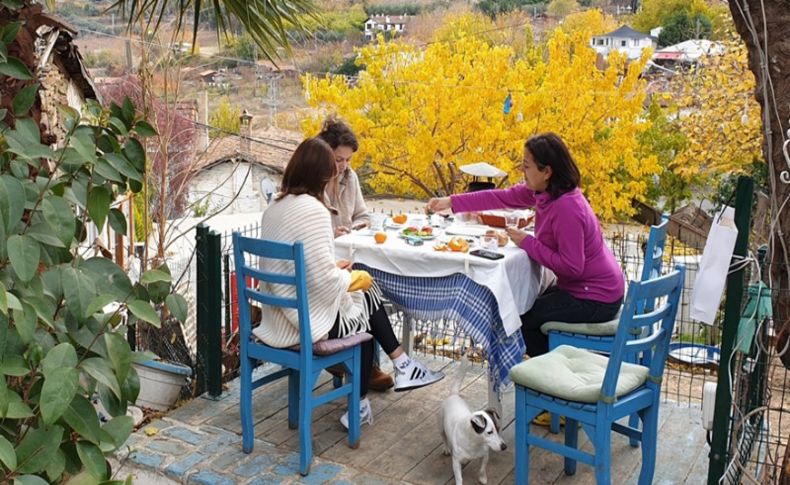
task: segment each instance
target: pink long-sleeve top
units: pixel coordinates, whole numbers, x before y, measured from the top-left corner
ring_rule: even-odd
[[[624,279],[622,271],[613,254],[604,241],[599,222],[587,200],[578,188],[566,193],[555,199],[545,192],[536,193],[524,184],[519,184],[506,189],[481,191],[451,196],[452,212],[466,212],[505,208],[535,208],[535,236],[527,236],[520,245],[533,260],[550,269],[557,275],[557,287],[580,299],[611,303],[620,299],[624,293]]]

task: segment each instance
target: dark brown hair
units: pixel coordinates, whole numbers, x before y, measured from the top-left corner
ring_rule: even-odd
[[[552,167],[552,172],[547,191],[554,199],[580,186],[580,172],[563,140],[556,133],[548,132],[530,137],[525,143],[525,147],[530,153],[539,169],[543,170],[548,166]]]
[[[295,150],[284,171],[281,187],[281,191],[274,200],[279,200],[288,195],[298,195],[307,194],[314,197],[325,205],[324,192],[327,184],[335,175],[336,167],[334,154],[330,146],[322,139],[315,137],[304,140]]]
[[[333,150],[341,146],[346,146],[352,149],[353,153],[357,151],[359,147],[358,141],[355,134],[347,124],[334,116],[330,116],[324,121],[321,132],[317,135],[322,139],[328,143]]]

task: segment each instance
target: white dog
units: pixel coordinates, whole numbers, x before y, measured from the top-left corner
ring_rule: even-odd
[[[487,483],[486,467],[489,455],[489,448],[496,451],[505,450],[507,446],[499,435],[498,422],[499,417],[495,410],[484,410],[472,412],[459,394],[462,382],[468,366],[468,362],[465,356],[461,359],[451,391],[451,395],[445,399],[440,410],[440,427],[442,436],[444,440],[444,455],[452,455],[453,469],[456,485],[462,485],[462,466],[472,460],[478,458],[482,459],[479,474],[479,481],[482,485]]]

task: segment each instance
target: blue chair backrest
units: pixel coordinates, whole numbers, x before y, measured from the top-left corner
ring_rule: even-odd
[[[658,386],[663,372],[677,313],[686,270],[682,265],[678,265],[675,270],[667,275],[645,281],[632,281],[629,286],[602,387],[601,399],[607,402],[614,399],[616,386],[622,362],[639,362],[649,368],[648,386]],[[641,304],[656,300],[663,302],[656,308],[642,313],[639,309]],[[658,327],[652,333],[643,330]],[[633,335],[642,335],[634,340]]]
[[[664,217],[659,225],[651,226],[645,252],[644,263],[641,276],[640,281],[646,281],[660,275],[662,267],[665,245],[669,223],[669,219]]]
[[[244,352],[251,337],[251,326],[249,300],[253,300],[261,304],[297,310],[300,330],[300,345],[302,356],[312,358],[312,341],[306,281],[306,271],[303,246],[302,242],[287,243],[244,237],[234,231],[233,236],[237,288],[239,293],[240,339]],[[256,267],[264,259],[293,261],[293,272],[281,273],[264,271]],[[266,283],[295,286],[296,298],[288,298],[276,295],[266,291]],[[258,289],[247,285],[247,277],[259,281]]]

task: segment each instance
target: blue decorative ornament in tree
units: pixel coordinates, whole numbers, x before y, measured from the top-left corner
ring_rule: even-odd
[[[507,115],[509,114],[511,110],[513,105],[512,98],[510,93],[509,92],[504,101],[503,109],[503,113]]]

